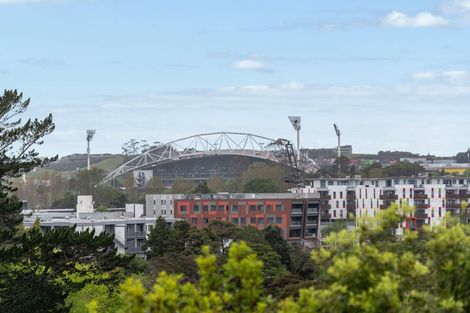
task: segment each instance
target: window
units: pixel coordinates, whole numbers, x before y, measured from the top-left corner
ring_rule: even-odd
[[[191,224],[196,225],[198,223],[198,219],[196,218],[192,218],[191,220]]]
[[[339,201],[336,201],[336,208],[339,208]]]
[[[219,213],[220,212],[224,212],[224,205],[219,205],[218,208]]]
[[[208,210],[208,205],[203,205],[202,210],[203,212],[207,212]]]
[[[216,211],[217,208],[216,205],[211,205],[210,207],[210,211]]]
[[[186,205],[182,205],[181,207],[180,205],[180,209],[181,213],[186,213],[187,210],[187,206]]]
[[[238,206],[239,205],[232,205],[232,212],[238,212],[239,211]]]
[[[274,224],[274,217],[268,217],[268,224]]]
[[[134,229],[135,225],[133,224],[128,224],[127,227],[127,232],[131,234],[134,234],[135,228]]]
[[[283,211],[283,205],[281,204],[276,204],[276,211]]]
[[[239,219],[237,218],[232,218],[232,222],[235,224],[238,224],[239,223]]]
[[[250,205],[250,211],[256,211],[256,206],[254,205]]]
[[[263,225],[264,223],[264,218],[258,218],[258,224]]]
[[[272,205],[267,205],[267,210],[270,211],[272,210]]]
[[[336,217],[336,210],[333,210],[333,217],[337,218]]]
[[[255,217],[251,217],[250,219],[250,223],[252,224],[256,224],[256,218]]]
[[[135,230],[138,232],[144,232],[144,224],[136,224],[137,229]]]
[[[203,220],[204,224],[208,224],[209,223],[209,219],[207,218],[203,218]]]
[[[336,199],[336,192],[333,192],[333,199]]]
[[[199,212],[200,210],[200,206],[198,205],[194,205],[193,210],[195,212]]]
[[[240,223],[241,225],[245,225],[246,223],[246,218],[245,217],[241,217],[240,219]]]
[[[135,240],[133,239],[128,239],[126,245],[127,248],[135,248]]]
[[[257,209],[259,210],[257,211],[264,211],[264,205],[258,205]]]
[[[276,217],[276,224],[282,224],[282,217]]]
[[[343,198],[343,192],[341,190],[340,194],[340,198]]]

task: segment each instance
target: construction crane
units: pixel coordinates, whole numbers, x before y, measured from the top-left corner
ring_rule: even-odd
[[[299,167],[300,159],[300,154],[298,158],[292,144],[289,140],[280,138],[275,141],[269,144],[269,146],[282,146],[284,150],[285,157],[287,162],[290,167],[295,170],[294,178],[288,177],[286,180],[290,182],[294,182],[299,184],[303,181],[302,172]]]

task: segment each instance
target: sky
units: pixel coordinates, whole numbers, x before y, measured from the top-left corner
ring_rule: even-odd
[[[43,155],[86,153],[85,129],[97,129],[92,144],[92,153],[120,153],[122,144],[130,139],[165,142],[195,134],[222,131],[246,132],[273,138],[296,139],[287,115],[302,116],[301,142],[304,148],[333,147],[337,143],[332,123],[338,124],[342,132],[342,143],[352,145],[355,153],[374,153],[380,150],[405,150],[425,154],[454,155],[470,146],[470,0],[318,1],[302,0],[171,1],[143,0],[0,0],[0,88],[17,89],[32,100],[27,116],[41,118],[52,112],[56,129],[37,150]]]

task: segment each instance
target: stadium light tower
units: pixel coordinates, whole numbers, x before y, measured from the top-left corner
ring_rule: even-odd
[[[87,145],[87,170],[90,170],[90,143],[96,131],[94,130],[88,130],[86,131],[87,137],[86,135]]]
[[[339,159],[341,156],[341,144],[340,142],[341,134],[340,130],[336,124],[334,124],[334,128],[338,139],[337,154]]]
[[[290,116],[288,117],[294,129],[296,130],[297,134],[297,151],[298,163],[300,160],[300,133],[301,125],[300,127],[301,117],[299,116]]]

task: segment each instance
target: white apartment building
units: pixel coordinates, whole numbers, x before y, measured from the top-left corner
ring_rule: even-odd
[[[387,208],[394,202],[400,207],[407,205],[414,207],[414,211],[400,227],[419,228],[423,225],[435,226],[445,221],[446,212],[453,214],[460,214],[460,206],[463,201],[467,201],[470,197],[469,183],[470,179],[449,177],[429,178],[414,177],[402,178],[342,178],[338,179],[328,178],[320,178],[312,180],[309,184],[299,190],[293,188],[292,192],[314,193],[318,192],[320,196],[321,221],[325,223],[341,219],[354,223],[355,217],[368,216],[374,216],[381,210]]]
[[[39,219],[41,229],[45,231],[56,228],[76,226],[76,231],[94,230],[97,236],[103,232],[114,235],[114,243],[118,253],[136,254],[141,256],[145,255],[142,247],[147,235],[155,224],[155,217],[149,217],[144,215],[144,209],[143,204],[126,204],[126,208],[114,208],[110,209],[106,212],[96,212],[93,207],[91,196],[79,196],[76,209],[62,209],[40,210],[35,211],[29,210],[23,210],[23,223],[26,229],[32,227],[37,219]],[[166,223],[172,223],[176,220],[171,217],[165,217]]]
[[[157,218],[161,216],[165,218],[174,218],[174,201],[181,199],[185,196],[181,194],[149,194],[144,198],[146,199],[145,212],[145,217],[152,217]]]

